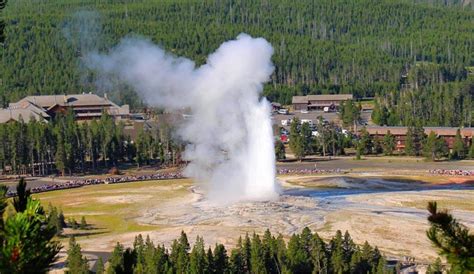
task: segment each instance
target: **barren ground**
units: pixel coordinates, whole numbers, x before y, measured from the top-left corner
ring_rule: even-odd
[[[367,171],[323,176],[283,176],[279,178],[284,188],[279,200],[263,202],[244,202],[229,206],[216,206],[207,201],[202,193],[187,179],[179,180],[139,182],[111,185],[101,185],[37,194],[44,204],[51,203],[62,208],[67,217],[75,217],[78,221],[83,215],[95,229],[79,232],[77,238],[83,249],[89,252],[111,251],[117,241],[130,246],[138,233],[149,236],[156,243],[168,245],[183,229],[193,241],[197,235],[202,235],[210,246],[218,241],[232,248],[238,238],[246,233],[261,232],[268,228],[273,232],[289,236],[307,226],[327,239],[338,230],[348,230],[357,243],[361,244],[365,241],[377,246],[389,256],[414,256],[420,262],[434,259],[437,254],[425,237],[427,226],[425,205],[431,200],[439,200],[441,206],[450,209],[456,217],[470,228],[474,228],[474,187],[470,184],[454,184],[451,177],[438,176],[386,174]]]

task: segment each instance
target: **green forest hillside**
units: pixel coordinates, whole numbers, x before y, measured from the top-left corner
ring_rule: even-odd
[[[216,49],[222,42],[235,37],[242,32],[264,37],[271,42],[275,49],[274,61],[276,68],[271,81],[265,88],[265,94],[271,100],[287,104],[293,95],[313,93],[352,93],[359,98],[377,96],[383,124],[407,124],[420,119],[431,125],[469,125],[472,121],[473,89],[468,70],[474,66],[474,13],[471,1],[417,0],[413,1],[397,0],[303,0],[257,1],[245,0],[183,1],[153,0],[89,1],[69,0],[11,0],[3,13],[6,23],[6,42],[2,51],[0,103],[4,105],[28,94],[56,94],[86,92],[113,92],[106,87],[96,88],[94,74],[81,67],[81,57],[93,50],[106,51],[125,36],[136,35],[148,37],[173,53],[191,58],[199,64],[204,63],[207,55]],[[113,91],[114,100],[140,106],[140,99],[124,87]],[[437,117],[431,113],[423,113],[427,107],[432,110],[440,108],[443,113],[454,111],[453,117]]]

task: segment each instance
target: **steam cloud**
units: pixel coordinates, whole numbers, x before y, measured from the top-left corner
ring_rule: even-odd
[[[253,38],[245,34],[241,34],[234,40],[225,42],[212,54],[208,57],[207,64],[197,67],[193,61],[168,54],[162,49],[149,41],[141,39],[125,39],[107,55],[92,54],[87,57],[87,65],[103,75],[114,75],[134,88],[148,104],[172,110],[190,109],[192,116],[177,130],[180,137],[189,143],[184,151],[184,159],[191,162],[185,169],[185,174],[193,178],[207,188],[208,197],[217,202],[229,203],[241,200],[266,200],[278,196],[275,181],[275,160],[270,115],[270,107],[268,101],[260,98],[264,83],[268,81],[274,69],[271,59],[274,50],[264,38]]]

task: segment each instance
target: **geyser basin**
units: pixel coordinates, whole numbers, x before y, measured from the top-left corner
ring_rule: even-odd
[[[88,66],[101,74],[100,81],[107,81],[111,76],[122,80],[132,87],[150,104],[170,110],[190,109],[192,118],[187,120],[179,127],[178,134],[188,145],[185,150],[184,159],[190,162],[184,172],[205,188],[210,199],[219,203],[230,203],[242,200],[268,200],[278,196],[275,180],[275,162],[269,103],[260,97],[264,83],[268,81],[274,69],[271,59],[274,50],[264,38],[253,38],[243,33],[234,40],[223,43],[217,50],[208,57],[206,64],[197,68],[191,60],[170,55],[156,45],[147,40],[139,39],[125,39],[108,54],[91,54],[86,58]],[[110,82],[100,86],[107,86]]]

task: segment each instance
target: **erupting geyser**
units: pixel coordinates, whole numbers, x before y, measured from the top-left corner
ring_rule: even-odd
[[[114,76],[132,86],[148,104],[174,110],[188,109],[192,114],[179,129],[177,134],[188,143],[183,157],[190,162],[184,173],[193,178],[207,189],[209,198],[217,202],[228,203],[243,200],[268,200],[277,196],[277,188],[275,180],[275,163],[269,104],[264,98],[260,98],[264,83],[269,80],[274,68],[271,61],[273,50],[270,44],[263,38],[253,38],[243,33],[234,40],[223,43],[216,51],[208,57],[206,64],[197,68],[191,60],[171,55],[149,41],[140,39],[125,39],[107,55],[92,54],[87,57],[88,65],[100,73],[105,80],[109,76]]]

